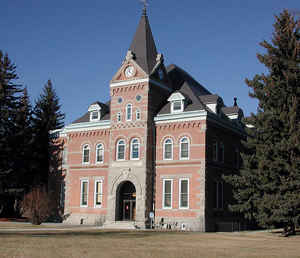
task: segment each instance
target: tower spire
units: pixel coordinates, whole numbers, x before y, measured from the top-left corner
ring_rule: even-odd
[[[146,73],[150,74],[157,62],[157,51],[150,26],[146,10],[147,0],[141,0],[144,6],[141,18],[137,29],[129,49],[135,57],[135,60]]]

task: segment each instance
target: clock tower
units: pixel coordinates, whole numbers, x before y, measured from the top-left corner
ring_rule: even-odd
[[[163,55],[158,53],[156,48],[145,7],[144,8],[138,27],[128,51],[121,66],[110,82],[110,94],[111,98],[110,107],[110,119],[111,123],[110,140],[110,156],[108,176],[108,198],[106,223],[122,220],[132,220],[136,221],[137,226],[144,227],[147,222],[149,213],[154,210],[155,196],[155,156],[156,150],[155,137],[156,133],[153,119],[155,114],[164,104],[171,91],[164,63]]]

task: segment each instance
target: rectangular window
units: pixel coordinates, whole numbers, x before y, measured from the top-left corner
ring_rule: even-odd
[[[180,179],[179,184],[179,208],[186,209],[190,208],[189,207],[189,179]]]
[[[120,122],[121,120],[121,113],[119,113],[121,112],[117,113],[117,121]]]
[[[172,207],[172,194],[173,180],[171,179],[164,179],[163,182],[163,208],[166,209],[171,209]]]
[[[92,114],[92,120],[98,120],[99,116],[99,112],[97,111],[93,111]]]
[[[118,147],[118,151],[117,160],[124,160],[125,158],[125,146],[123,145],[119,146]]]
[[[88,180],[81,180],[81,197],[80,206],[85,207],[89,206],[88,205]]]
[[[223,209],[223,182],[217,181],[215,181],[214,184],[214,208],[219,209]]]
[[[96,180],[95,183],[95,191],[94,195],[95,193],[94,199],[95,199],[94,201],[95,207],[101,207],[102,205],[102,185],[103,185],[101,180]]]

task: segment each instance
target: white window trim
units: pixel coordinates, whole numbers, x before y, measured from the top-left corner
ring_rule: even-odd
[[[190,139],[187,137],[185,136],[181,138],[179,142],[179,159],[182,160],[189,160],[190,158]],[[188,149],[188,157],[182,157],[181,146],[181,144],[183,139],[187,139]]]
[[[130,143],[130,160],[139,160],[140,158],[140,140],[137,138],[133,138]],[[138,158],[134,158],[132,157],[133,153],[133,141],[136,140],[138,141]]]
[[[141,113],[139,109],[136,109],[136,120],[141,120]],[[139,113],[139,117],[138,119],[138,115]]]
[[[173,205],[173,179],[163,179],[163,192],[162,205],[163,209],[172,209]],[[171,181],[171,206],[169,207],[165,207],[165,182],[167,181]]]
[[[189,183],[189,178],[180,178],[179,181],[179,209],[189,209],[189,202],[190,196],[189,194],[190,190],[189,192],[190,188]],[[187,204],[188,202],[187,207],[182,207],[181,202],[181,181],[187,181]]]
[[[95,158],[96,164],[100,164],[104,163],[104,152],[105,154],[104,149],[104,144],[100,143],[96,145],[96,157]],[[97,161],[97,158],[98,154],[97,156],[98,152],[98,146],[99,146],[102,145],[103,156],[102,154],[103,160],[101,161]]]
[[[103,180],[95,180],[94,187],[94,207],[96,208],[100,208],[102,207],[103,199]],[[96,187],[97,183],[100,183],[101,185],[101,194],[100,192],[101,196],[101,204],[99,205],[96,204],[96,198],[97,194],[96,189],[97,189]]]
[[[82,164],[86,165],[89,164],[90,164],[90,153],[91,155],[90,151],[91,151],[89,144],[85,144],[82,148]],[[84,159],[84,151],[86,146],[88,146],[89,153],[88,158],[88,162],[85,162]]]
[[[164,140],[163,145],[163,160],[173,160],[173,150],[174,146],[173,141],[171,138],[168,138]],[[165,144],[167,140],[171,139],[169,140],[171,140],[171,146],[172,144],[171,153],[171,158],[166,158],[165,155]]]
[[[80,207],[88,207],[89,187],[89,180],[87,179],[83,179],[81,180],[80,181],[81,188],[80,195]],[[87,182],[87,203],[86,205],[82,204],[82,200],[83,188],[83,183],[86,182]]]
[[[116,160],[119,161],[123,161],[125,160],[126,150],[126,143],[124,139],[121,139],[117,141],[116,148]],[[122,159],[117,158],[119,157],[119,143],[120,141],[124,141],[124,158]]]
[[[129,102],[126,106],[126,121],[132,121],[132,113],[133,105],[130,103]],[[128,110],[128,106],[131,106],[130,111],[131,109],[130,115],[130,119],[128,119],[128,113],[129,115]]]

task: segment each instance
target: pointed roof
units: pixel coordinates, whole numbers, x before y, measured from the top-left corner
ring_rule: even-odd
[[[134,37],[130,46],[129,50],[131,50],[135,56],[135,60],[142,69],[148,74],[150,74],[157,62],[156,60],[157,56],[157,52],[155,43],[153,37],[145,7],[144,7],[142,15],[137,29]]]

